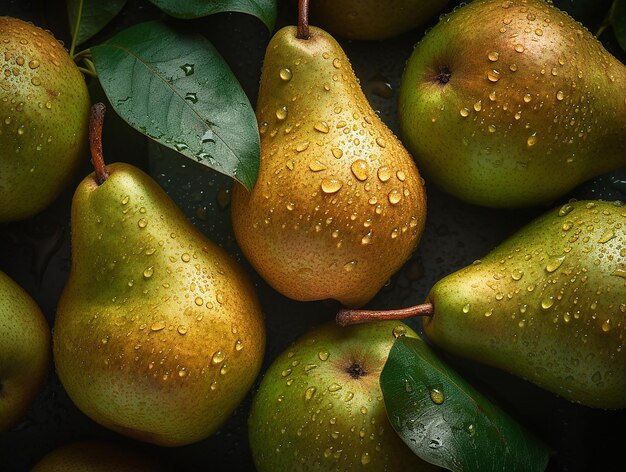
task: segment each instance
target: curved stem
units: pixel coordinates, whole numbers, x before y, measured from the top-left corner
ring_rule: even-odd
[[[89,136],[92,159],[92,163],[95,169],[96,181],[98,185],[102,185],[109,176],[109,174],[104,162],[102,150],[102,132],[104,117],[106,109],[105,104],[98,102],[91,107],[91,111],[89,125]]]
[[[418,316],[433,316],[434,312],[434,307],[432,303],[426,303],[403,309],[393,310],[352,310],[346,309],[340,310],[336,316],[336,323],[341,326],[345,326],[364,323],[373,321],[394,320],[400,320]]]
[[[309,0],[299,0],[299,10],[298,23],[297,38],[300,39],[307,40],[310,38],[308,18],[309,8]]]

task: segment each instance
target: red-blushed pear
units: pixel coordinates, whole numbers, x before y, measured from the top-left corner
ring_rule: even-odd
[[[184,445],[204,439],[219,428],[243,399],[260,369],[265,345],[265,334],[262,313],[254,288],[241,267],[219,247],[196,229],[155,181],[138,168],[124,163],[104,165],[100,141],[103,107],[98,103],[94,108],[91,130],[93,160],[96,171],[84,179],[75,192],[72,204],[71,225],[72,263],[68,279],[57,308],[53,340],[54,361],[59,378],[71,399],[85,414],[104,426],[133,438],[166,446]]]
[[[416,247],[423,231],[426,212],[426,199],[422,180],[411,156],[372,109],[362,91],[343,50],[329,34],[320,29],[308,26],[304,7],[298,27],[286,27],[277,32],[268,45],[263,66],[256,112],[261,134],[261,149],[259,175],[253,190],[249,193],[241,184],[234,187],[232,202],[232,220],[235,236],[246,257],[263,278],[278,291],[291,298],[302,301],[335,299],[347,306],[360,306],[369,301],[410,256]]]
[[[39,307],[26,291],[4,273],[0,271],[0,432],[8,430],[22,418],[43,385],[50,369],[51,359],[50,332],[48,325]]]
[[[398,113],[403,140],[426,177],[448,192],[467,202],[490,207],[520,207],[549,203],[564,195],[583,181],[626,165],[626,67],[608,52],[596,38],[579,23],[550,3],[542,0],[476,0],[443,17],[418,44],[407,62],[400,87]]]

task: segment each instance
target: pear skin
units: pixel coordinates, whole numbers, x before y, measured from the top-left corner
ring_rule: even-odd
[[[90,99],[83,75],[63,47],[51,34],[32,24],[11,17],[0,17],[0,68],[3,72],[0,76],[0,98],[3,104],[0,108],[0,214],[0,223],[26,219],[45,209],[65,188],[75,173],[86,150],[87,129]]]
[[[423,183],[411,156],[370,107],[342,49],[332,37],[319,28],[310,27],[310,38],[306,40],[296,38],[296,27],[285,27],[276,33],[268,46],[263,67],[256,113],[261,135],[260,175],[251,193],[238,184],[234,187],[232,202],[232,222],[236,238],[248,260],[266,281],[282,294],[297,300],[306,301],[333,298],[348,306],[359,306],[368,302],[408,258],[418,243],[424,226],[426,210]]]
[[[147,174],[130,165],[119,163],[107,166],[109,177],[99,186],[93,174],[84,179],[77,189],[72,204],[72,263],[69,276],[58,305],[53,340],[54,360],[60,380],[72,400],[89,417],[108,428],[136,439],[166,446],[178,446],[198,441],[215,432],[242,400],[260,370],[265,344],[265,334],[261,309],[254,289],[243,270],[221,249],[193,227],[164,191]]]
[[[46,380],[51,364],[51,337],[48,325],[39,307],[26,291],[5,274],[0,271],[0,432],[10,429],[22,418]]]
[[[521,207],[549,203],[564,195],[583,181],[626,165],[626,67],[604,49],[601,43],[579,23],[549,3],[541,0],[476,0],[447,15],[419,42],[408,61],[401,81],[398,112],[403,140],[426,177],[454,196],[471,203],[491,207]]]
[[[423,320],[424,332],[434,343],[456,354],[508,371],[572,401],[593,407],[615,409],[626,407],[626,351],[623,346],[626,333],[626,209],[620,202],[579,201],[551,210],[509,238],[480,261],[447,276],[434,285],[427,299],[434,305],[434,316]]]
[[[329,323],[313,328],[277,357],[266,372],[253,401],[249,419],[249,440],[254,461],[258,472],[289,471],[343,471],[354,470],[431,472],[440,468],[422,460],[414,454],[396,433],[389,422],[380,386],[380,375],[396,337],[402,335],[417,337],[416,333],[402,322],[381,322],[345,328]]]
[[[390,38],[422,25],[433,18],[447,4],[449,0],[389,0],[382,2],[378,0],[316,0],[310,3],[310,9],[313,23],[317,24],[334,35],[357,40],[378,40]]]

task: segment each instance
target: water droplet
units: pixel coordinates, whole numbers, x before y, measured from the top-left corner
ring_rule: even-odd
[[[475,102],[473,106],[474,110],[477,112],[481,111],[482,109],[482,101],[480,100],[476,102]]]
[[[359,181],[363,181],[367,179],[369,172],[368,165],[366,161],[362,159],[358,159],[353,162],[351,166],[351,170],[353,174]]]
[[[35,69],[39,67],[40,63],[38,60],[30,60],[28,64],[31,69]]]
[[[276,111],[276,116],[278,120],[282,120],[281,121],[286,119],[288,114],[288,107],[285,105],[281,107]]]
[[[314,160],[316,161],[312,161],[309,165],[309,169],[314,172],[318,172],[327,169],[327,166],[318,160]]]
[[[470,112],[468,108],[465,107],[461,109],[460,110],[459,112],[462,117],[466,117],[468,116]]]
[[[220,374],[223,375],[225,375],[228,371],[229,370],[229,366],[225,363],[221,366],[220,370]]]
[[[530,147],[534,146],[537,142],[538,138],[537,138],[535,133],[532,134],[532,135],[528,137],[527,142],[527,146]]]
[[[615,238],[616,236],[616,234],[611,230],[607,230],[609,231],[605,231],[598,241],[598,242],[603,244]]]
[[[547,272],[551,273],[555,271],[561,266],[565,259],[565,256],[562,256],[555,258],[548,263],[545,268]]]
[[[499,53],[494,51],[489,53],[488,54],[488,58],[491,62],[495,62],[497,61],[499,57]]]
[[[392,173],[389,167],[383,166],[378,169],[377,175],[379,179],[381,182],[385,182],[389,180],[392,176]]]
[[[603,332],[608,332],[611,328],[611,320],[609,319],[607,319],[603,322],[601,327]]]
[[[462,312],[466,314],[469,313],[471,306],[469,303],[465,305],[464,305],[462,309]]]
[[[150,266],[143,271],[143,274],[144,278],[148,279],[149,278],[153,275],[154,270],[152,266]]]
[[[316,387],[311,386],[306,389],[305,394],[304,396],[306,401],[308,401],[312,399],[316,391]]]
[[[319,132],[324,133],[324,134],[329,133],[330,127],[329,129],[329,125],[326,122],[322,121],[323,122],[319,122],[314,125],[314,129]]]
[[[198,306],[202,306],[204,302],[204,300],[200,297],[196,297],[195,300],[195,304]]]
[[[282,68],[279,72],[279,74],[280,78],[284,81],[288,81],[291,80],[292,76],[292,72],[290,69],[286,68]]]
[[[564,98],[564,92],[560,90],[556,93],[556,96],[557,100],[562,101]]]
[[[443,403],[445,399],[444,394],[442,391],[436,388],[434,388],[430,390],[429,394],[431,399],[435,404],[440,405]]]
[[[366,465],[370,463],[371,460],[370,456],[368,452],[363,452],[361,456],[361,463],[362,465]]]
[[[36,76],[31,79],[31,81],[32,85],[37,86],[41,85],[41,79],[38,77]]]
[[[511,274],[512,279],[517,281],[519,280],[523,277],[524,273],[522,270],[516,269]]]
[[[340,59],[336,58],[333,61],[333,66],[338,69],[341,68],[342,64]]]
[[[123,197],[121,201],[122,205],[126,205],[129,201],[130,197],[127,195]]]
[[[402,182],[404,182],[406,178],[406,174],[404,172],[399,170],[399,171],[396,172],[396,177]]]
[[[338,391],[342,389],[342,386],[336,383],[332,383],[328,388],[328,389],[330,392],[334,392]]]
[[[361,238],[361,244],[366,245],[371,243],[372,239],[372,231],[369,232]]]
[[[180,67],[183,71],[185,75],[185,76],[189,76],[193,74],[194,72],[194,64],[190,64],[188,63],[181,66]]]
[[[331,151],[334,157],[338,159],[342,157],[343,156],[343,152],[341,149],[337,148],[332,148]]]
[[[532,95],[529,93],[528,93],[524,95],[523,100],[525,103],[529,103],[532,99]]]
[[[384,139],[380,137],[377,137],[375,141],[376,141],[377,145],[381,147],[381,148],[385,148],[386,147],[386,143]]]
[[[184,98],[194,104],[198,102],[198,98],[196,93],[191,92],[187,92]]]
[[[301,143],[296,146],[296,151],[298,152],[302,152],[308,149],[310,143],[308,141],[304,141],[306,142]]]
[[[554,296],[549,296],[541,300],[541,307],[544,309],[548,309],[554,305]]]
[[[288,369],[283,370],[281,374],[282,377],[286,377],[290,375],[292,373],[292,369],[290,368],[286,368]]]
[[[356,265],[356,261],[354,260],[347,263],[343,266],[344,271],[349,272],[353,271]]]
[[[489,70],[487,73],[487,77],[489,81],[493,82],[497,82],[500,78],[500,74],[498,70],[492,69],[494,70]]]
[[[523,45],[518,43],[514,46],[514,50],[519,53],[520,53],[524,52],[525,48]]]
[[[402,198],[402,192],[399,190],[394,188],[389,192],[388,197],[389,202],[394,205],[400,202]]]
[[[570,213],[574,208],[571,204],[567,203],[569,204],[564,204],[560,209],[558,215],[561,217],[566,215]]]
[[[225,357],[225,354],[221,351],[217,351],[213,354],[212,359],[212,363],[214,364],[218,364],[224,361]]]
[[[163,321],[156,321],[158,322],[154,322],[151,326],[151,330],[154,331],[159,331],[164,329],[165,327],[165,322]]]
[[[177,329],[178,333],[182,335],[185,335],[188,331],[188,330],[187,326],[181,325],[179,325]]]
[[[334,178],[328,178],[321,181],[321,188],[324,193],[330,194],[338,192],[342,188],[343,184],[341,180]]]

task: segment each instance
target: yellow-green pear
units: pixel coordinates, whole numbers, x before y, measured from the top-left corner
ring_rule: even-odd
[[[82,440],[63,445],[53,450],[46,455],[32,468],[30,472],[163,472],[164,468],[153,458],[124,444],[118,444],[110,442],[91,440]]]
[[[96,172],[85,178],[76,190],[72,203],[71,228],[72,261],[69,276],[58,305],[53,336],[54,361],[60,379],[70,397],[83,412],[102,425],[132,438],[167,446],[177,446],[201,440],[216,431],[242,400],[260,370],[265,342],[263,318],[255,291],[242,268],[219,247],[194,228],[174,203],[155,181],[137,167],[122,163],[105,166],[95,153]]]
[[[343,329],[330,322],[313,328],[277,357],[268,369],[253,400],[248,426],[250,446],[255,466],[259,472],[290,471],[352,471],[361,470],[397,472],[404,471],[428,472],[440,469],[418,458],[396,433],[389,421],[380,385],[380,375],[396,338],[401,335],[417,337],[416,333],[403,323],[388,321]]]
[[[449,0],[389,0],[385,1],[375,0],[313,0],[310,4],[312,21],[334,35],[350,39],[365,40],[379,40],[393,37],[424,24],[433,18],[447,4]]]
[[[88,116],[90,101],[86,85],[82,74],[65,49],[49,32],[21,20],[5,16],[0,18],[0,131],[0,223],[13,221],[27,218],[43,210],[60,194],[73,176],[86,149]]]
[[[401,82],[398,111],[403,141],[412,153],[425,176],[448,192],[470,203],[492,207],[519,207],[549,203],[564,195],[583,181],[626,165],[626,66],[610,54],[592,34],[568,15],[544,0],[476,0],[445,16],[419,43],[408,60]]]
[[[337,317],[341,323],[352,320],[402,318],[418,313],[432,315],[423,319],[424,334],[435,344],[458,355],[505,370],[530,381],[571,401],[592,407],[607,409],[626,409],[626,267],[626,207],[622,203],[596,200],[571,202],[549,211],[521,229],[480,260],[443,278],[434,285],[427,297],[427,304],[399,311],[366,313],[344,312]]]
[[[418,243],[424,226],[426,210],[423,183],[411,156],[372,109],[362,91],[343,50],[329,34],[311,26],[308,39],[299,39],[296,27],[285,27],[276,33],[268,45],[263,67],[256,113],[261,135],[261,153],[258,179],[251,193],[239,185],[234,188],[232,202],[232,221],[236,238],[247,258],[266,281],[282,294],[297,300],[335,299],[348,306],[363,305],[372,298],[389,278],[408,258]]]
[[[42,387],[49,372],[51,356],[49,327],[39,307],[26,291],[0,270],[0,432],[8,430],[21,419]]]

